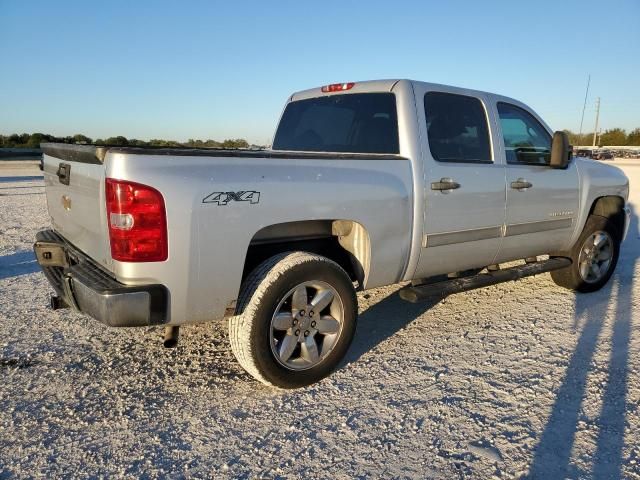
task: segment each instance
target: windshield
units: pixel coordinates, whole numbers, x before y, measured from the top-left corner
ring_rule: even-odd
[[[363,94],[346,94],[325,96],[292,102],[287,105],[276,133],[273,146],[274,150],[287,150],[321,152],[376,153],[385,154],[399,154],[399,146],[397,116],[395,95],[391,93],[365,93]]]

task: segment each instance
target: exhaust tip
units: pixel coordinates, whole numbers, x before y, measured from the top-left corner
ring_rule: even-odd
[[[164,339],[163,344],[165,348],[173,348],[177,347],[178,343],[179,335],[179,326],[167,326],[165,329]]]

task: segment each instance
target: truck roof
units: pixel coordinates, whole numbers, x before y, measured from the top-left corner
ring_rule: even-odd
[[[353,87],[343,93],[392,92],[398,83],[405,82],[414,85],[419,85],[437,90],[442,90],[463,95],[482,96],[491,96],[508,102],[522,105],[522,102],[512,98],[489,92],[442,84],[406,79],[382,79],[378,80],[370,80],[353,82]],[[322,85],[314,88],[302,90],[294,93],[288,101],[294,101],[303,99],[335,94],[341,92],[322,92]]]
[[[366,93],[379,92],[392,92],[401,88],[399,88],[403,83],[406,87],[410,87],[418,86],[427,90],[441,91],[449,93],[470,96],[489,98],[496,102],[506,102],[520,107],[533,113],[536,117],[548,130],[552,131],[546,122],[532,109],[527,105],[517,99],[489,92],[442,84],[419,81],[408,79],[383,79],[336,84],[332,84],[338,86],[348,86],[347,90],[323,91],[326,86],[320,86],[315,88],[299,91],[290,96],[287,103],[300,100],[338,94]]]

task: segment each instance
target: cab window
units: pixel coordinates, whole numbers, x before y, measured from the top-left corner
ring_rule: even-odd
[[[427,127],[427,133],[430,151],[434,159],[441,162],[484,163],[491,163],[492,159],[488,126],[485,110],[481,102],[478,98],[455,94],[436,92],[427,92],[424,98],[424,104]]]
[[[333,152],[395,154],[399,154],[399,141],[396,99],[394,93],[377,93],[346,94],[322,96],[314,98],[290,102],[286,107],[276,133],[273,146],[274,150],[287,150],[317,152]]]
[[[529,113],[523,109],[511,104],[499,102],[497,106],[504,142],[507,163],[514,164],[541,165],[550,165],[551,137],[545,128]]]

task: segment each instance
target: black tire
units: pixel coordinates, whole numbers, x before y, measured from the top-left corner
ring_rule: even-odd
[[[292,252],[276,255],[263,262],[248,276],[243,284],[236,308],[236,315],[229,320],[229,328],[232,351],[243,368],[256,379],[267,385],[285,389],[298,388],[312,384],[327,376],[335,369],[346,353],[354,336],[357,318],[357,300],[353,284],[347,273],[336,263],[322,256],[304,252]],[[318,364],[303,370],[292,370],[278,360],[274,351],[276,341],[272,339],[273,334],[272,318],[288,294],[306,282],[320,282],[328,285],[337,293],[343,313],[342,326],[325,358],[321,359]]]
[[[607,218],[595,215],[590,215],[578,240],[572,248],[568,255],[572,261],[572,265],[563,269],[552,271],[551,276],[553,280],[557,285],[573,290],[584,293],[596,291],[600,289],[607,283],[614,271],[618,261],[621,239],[621,234],[613,223]],[[596,232],[605,232],[610,236],[612,245],[611,260],[606,270],[597,280],[587,281],[583,277],[580,272],[580,256],[586,241]]]

